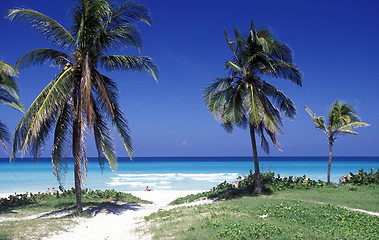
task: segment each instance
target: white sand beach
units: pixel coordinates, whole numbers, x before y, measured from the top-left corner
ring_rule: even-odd
[[[120,204],[120,207],[99,211],[91,218],[76,218],[77,224],[66,232],[61,232],[43,240],[65,240],[69,239],[94,240],[120,240],[124,239],[133,240],[144,240],[151,239],[151,236],[144,233],[136,232],[136,229],[145,227],[144,217],[161,209],[171,209],[176,206],[168,206],[169,203],[177,198],[201,192],[204,190],[163,190],[153,191],[135,191],[127,192],[142,199],[152,201],[154,204],[138,204],[124,203]],[[0,193],[0,197],[9,197],[12,193]],[[210,202],[209,200],[186,205],[192,205]],[[30,217],[35,218],[41,217],[38,215]]]
[[[195,191],[191,190],[185,191],[180,191],[169,190],[165,191],[138,191],[128,192],[143,199],[152,201],[155,204],[123,204],[121,208],[111,212],[102,211],[98,213],[92,218],[77,218],[78,224],[67,231],[44,239],[47,240],[65,240],[69,239],[96,240],[120,240],[124,239],[133,240],[144,240],[151,239],[151,236],[136,232],[136,229],[145,227],[144,217],[161,209],[165,209],[174,208],[171,206],[166,206],[174,199],[188,195],[198,193],[203,191]]]

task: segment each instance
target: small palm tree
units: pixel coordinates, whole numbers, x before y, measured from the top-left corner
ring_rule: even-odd
[[[151,23],[150,12],[145,6],[129,1],[119,6],[113,5],[107,0],[77,0],[77,4],[72,9],[73,25],[69,31],[53,19],[39,12],[29,9],[10,9],[6,17],[12,20],[25,20],[50,41],[65,52],[46,48],[32,50],[21,57],[17,64],[19,68],[47,63],[60,67],[61,71],[42,91],[33,102],[16,128],[11,159],[14,159],[17,151],[25,152],[30,151],[34,158],[38,157],[47,137],[51,131],[54,135],[53,140],[52,161],[55,175],[60,183],[66,169],[64,159],[66,147],[71,146],[74,162],[74,172],[77,210],[82,212],[81,189],[87,168],[87,159],[85,149],[86,130],[92,131],[98,152],[99,166],[104,167],[104,156],[113,170],[117,167],[117,160],[110,132],[109,122],[115,127],[123,141],[127,153],[132,157],[133,153],[128,124],[118,104],[118,91],[116,83],[100,72],[100,67],[108,71],[121,70],[130,70],[147,73],[157,79],[158,72],[156,67],[150,58],[145,57],[122,55],[109,55],[109,53],[124,47],[134,46],[139,49],[141,45],[141,36],[135,24],[137,22]]]
[[[0,103],[4,104],[9,105],[15,109],[23,112],[24,107],[20,100],[19,95],[19,89],[17,84],[15,80],[15,77],[18,73],[17,69],[10,65],[0,60]],[[10,135],[8,129],[4,123],[0,122],[0,140],[5,151],[6,149],[5,142],[10,142]]]
[[[254,193],[259,194],[262,190],[258,156],[256,145],[256,133],[261,139],[261,146],[266,153],[269,154],[269,145],[265,135],[266,133],[277,148],[279,146],[276,137],[276,133],[282,133],[280,127],[282,123],[281,111],[287,117],[291,119],[295,117],[296,113],[296,109],[292,101],[281,91],[266,81],[261,78],[265,76],[271,78],[286,79],[296,84],[301,86],[302,74],[293,63],[293,52],[289,46],[276,40],[267,28],[256,29],[254,23],[252,22],[247,36],[243,36],[237,28],[234,30],[235,40],[231,41],[225,29],[225,34],[226,40],[233,54],[232,60],[226,62],[226,68],[230,74],[227,78],[218,78],[215,82],[204,89],[203,97],[209,110],[228,132],[232,132],[234,126],[245,128],[249,127],[254,160],[255,178],[255,186]]]
[[[370,126],[367,123],[361,122],[354,108],[350,104],[340,101],[336,101],[331,107],[328,113],[327,119],[327,123],[325,123],[325,116],[317,116],[305,105],[305,109],[311,117],[315,124],[316,129],[318,129],[325,133],[328,139],[329,149],[329,153],[327,179],[327,183],[330,184],[331,183],[330,178],[332,159],[332,153],[334,142],[339,136],[347,134],[352,134],[356,135],[359,133],[353,130],[354,128]]]

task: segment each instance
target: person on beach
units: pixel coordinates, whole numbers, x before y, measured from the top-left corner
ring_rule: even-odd
[[[146,185],[145,191],[153,191],[153,189],[152,189],[147,186]]]

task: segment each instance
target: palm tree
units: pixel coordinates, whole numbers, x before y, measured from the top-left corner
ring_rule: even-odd
[[[249,127],[254,162],[255,176],[255,188],[254,193],[260,194],[262,190],[258,156],[256,145],[256,133],[261,139],[261,146],[266,153],[269,154],[269,145],[267,140],[265,134],[269,136],[274,145],[280,149],[276,137],[276,133],[282,133],[280,127],[282,123],[281,111],[287,117],[291,119],[295,117],[296,111],[294,104],[283,92],[261,78],[265,76],[269,78],[285,79],[289,80],[295,84],[301,86],[302,74],[296,67],[293,62],[293,52],[289,46],[276,40],[269,30],[265,28],[256,29],[252,21],[248,36],[243,36],[237,28],[234,29],[235,40],[230,39],[226,30],[224,31],[227,42],[233,54],[232,60],[226,62],[226,68],[230,74],[228,77],[216,79],[214,83],[206,87],[203,94],[206,105],[209,110],[228,132],[232,132],[234,126],[245,128]]]
[[[100,67],[108,71],[121,70],[131,70],[151,74],[156,80],[158,76],[157,68],[150,58],[146,57],[121,55],[107,55],[112,51],[129,46],[133,46],[139,49],[141,45],[141,36],[135,24],[141,21],[151,25],[150,12],[146,7],[130,1],[118,6],[112,4],[106,0],[78,0],[72,11],[73,25],[69,31],[53,19],[37,11],[23,8],[9,10],[7,17],[11,20],[25,20],[54,45],[65,51],[43,48],[30,51],[20,58],[17,64],[19,68],[46,63],[53,64],[61,68],[59,73],[42,91],[33,102],[24,116],[16,127],[12,154],[11,159],[13,160],[17,151],[25,152],[29,151],[37,159],[49,133],[53,132],[53,139],[52,160],[54,173],[60,183],[65,172],[65,159],[67,155],[65,146],[71,146],[74,159],[74,172],[77,210],[82,212],[81,189],[87,168],[87,160],[85,150],[85,144],[86,130],[92,131],[98,152],[99,166],[104,167],[104,156],[112,170],[116,168],[117,162],[109,124],[113,125],[122,139],[126,150],[129,156],[133,157],[133,152],[128,124],[118,104],[118,91],[116,83],[106,76],[100,73]]]
[[[317,116],[305,105],[305,109],[311,117],[315,124],[316,129],[318,129],[325,133],[328,139],[329,149],[329,153],[327,179],[327,183],[330,184],[331,183],[330,178],[332,159],[332,153],[334,142],[339,136],[347,134],[353,134],[357,136],[358,132],[352,130],[355,128],[369,126],[369,124],[360,121],[359,117],[354,108],[350,104],[337,100],[331,107],[328,113],[327,119],[327,123],[325,123],[325,116]]]
[[[23,112],[24,107],[20,100],[19,95],[19,89],[17,84],[15,80],[15,77],[18,73],[17,69],[10,65],[0,60],[0,103],[4,104],[9,105],[15,109]],[[0,122],[0,140],[5,151],[6,149],[5,142],[10,142],[10,135],[8,129],[4,123]]]

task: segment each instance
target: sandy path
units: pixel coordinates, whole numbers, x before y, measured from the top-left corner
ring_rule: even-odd
[[[176,198],[203,191],[152,191],[148,192],[130,192],[130,193],[143,199],[152,201],[155,204],[125,204],[119,209],[113,212],[100,212],[95,217],[86,219],[81,218],[77,218],[78,224],[67,232],[60,233],[44,240],[65,240],[69,239],[74,240],[74,239],[89,240],[120,240],[124,239],[131,240],[144,240],[151,239],[151,236],[147,235],[142,236],[134,230],[144,226],[144,217],[161,209],[167,209],[168,202],[169,203]]]

